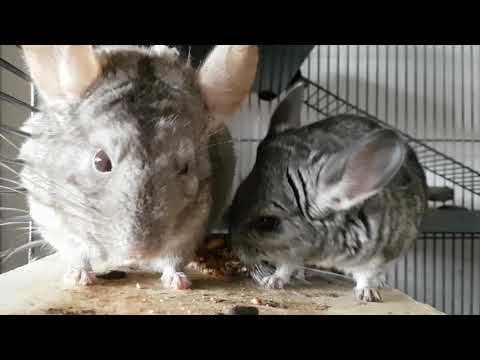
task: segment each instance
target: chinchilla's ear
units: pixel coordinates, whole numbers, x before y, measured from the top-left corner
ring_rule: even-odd
[[[268,137],[278,134],[290,129],[299,127],[301,124],[301,113],[304,97],[304,90],[305,84],[301,81],[297,83],[289,90],[287,95],[279,105],[272,116],[268,133]]]
[[[365,136],[346,149],[332,156],[322,168],[319,175],[314,198],[314,202],[323,207],[327,206],[336,210],[346,210],[355,206],[382,191],[398,172],[404,163],[407,152],[406,144],[396,132],[391,130],[380,130]]]
[[[32,79],[44,101],[49,105],[67,103],[72,103],[78,101],[101,74],[101,66],[99,61],[94,52],[92,45],[21,45],[24,53],[24,58]]]
[[[208,56],[206,60],[199,70],[198,75],[198,82],[202,94],[205,100],[212,117],[208,126],[210,129],[214,129],[226,123],[240,107],[243,102],[249,94],[253,85],[256,75],[258,63],[258,48],[254,45],[217,45]]]

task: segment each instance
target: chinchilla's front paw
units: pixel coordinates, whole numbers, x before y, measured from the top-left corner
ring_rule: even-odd
[[[383,302],[382,298],[379,291],[375,288],[371,288],[367,287],[359,288],[356,287],[354,290],[354,293],[356,300],[364,302]]]
[[[64,276],[63,281],[63,285],[65,289],[70,289],[85,286],[89,286],[93,285],[97,282],[97,278],[94,272],[91,270],[80,268],[72,268],[67,271]]]
[[[190,288],[191,287],[191,283],[187,276],[182,272],[166,272],[162,274],[161,280],[162,284],[167,288],[175,290],[185,290]]]
[[[271,275],[265,277],[261,279],[261,285],[268,289],[283,289],[287,283],[285,280],[280,277],[276,275]]]

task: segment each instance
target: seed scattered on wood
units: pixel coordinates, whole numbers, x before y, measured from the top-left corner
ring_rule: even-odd
[[[265,305],[268,307],[277,308],[281,307],[280,303],[270,300],[265,303]],[[282,307],[286,308],[285,306]]]
[[[252,304],[257,305],[263,305],[264,303],[261,299],[257,298],[253,298],[251,301]]]
[[[336,293],[332,292],[333,293],[326,293],[325,296],[333,298],[337,298],[341,296]]]

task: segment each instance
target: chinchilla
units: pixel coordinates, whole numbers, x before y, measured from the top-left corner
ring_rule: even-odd
[[[296,272],[313,267],[334,268],[352,276],[356,283],[354,292],[357,299],[371,302],[382,301],[378,290],[384,284],[386,268],[409,250],[416,239],[427,204],[427,191],[426,178],[414,152],[407,143],[396,131],[384,129],[368,118],[352,115],[341,115],[330,117],[307,126],[299,126],[305,85],[297,83],[272,115],[268,136],[259,144],[255,165],[249,175],[241,184],[231,205],[231,247],[250,268],[252,277],[267,287],[283,288]]]
[[[139,267],[162,273],[161,280],[166,287],[183,290],[192,284],[182,270],[190,261],[209,228],[219,220],[229,193],[234,171],[233,145],[225,125],[248,95],[255,78],[259,51],[254,45],[219,45],[214,48],[201,66],[195,70],[175,49],[162,45],[143,47],[130,45],[112,46],[70,45],[24,45],[23,49],[26,63],[41,100],[41,110],[26,121],[22,130],[31,135],[21,148],[19,158],[25,163],[20,175],[21,183],[26,190],[31,216],[43,239],[55,248],[68,265],[65,277],[67,285],[88,285],[96,282],[94,264],[108,264],[112,267]]]

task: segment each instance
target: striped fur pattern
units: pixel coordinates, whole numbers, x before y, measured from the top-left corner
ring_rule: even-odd
[[[383,284],[386,267],[404,254],[414,242],[426,208],[426,178],[413,150],[393,131],[383,130],[370,119],[349,115],[335,116],[305,127],[288,126],[288,120],[296,116],[293,106],[283,106],[290,114],[277,114],[283,109],[281,105],[272,119],[270,132],[258,148],[257,157],[253,170],[239,188],[232,205],[231,219],[232,233],[232,246],[243,260],[252,268],[253,277],[268,287],[277,288],[286,285],[293,274],[309,266],[338,269],[352,275],[356,281],[355,295],[358,299],[368,301],[382,301],[378,290]],[[274,265],[275,271],[268,273],[263,263]],[[284,101],[292,101],[293,94]]]

